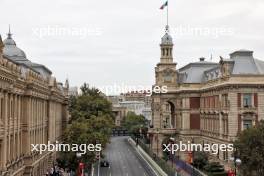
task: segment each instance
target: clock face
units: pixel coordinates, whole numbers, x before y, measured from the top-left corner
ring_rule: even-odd
[[[172,74],[170,72],[166,72],[164,75],[164,82],[172,82]]]

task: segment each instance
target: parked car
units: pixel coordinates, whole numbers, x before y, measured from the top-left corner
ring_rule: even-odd
[[[100,164],[101,167],[109,167],[110,165],[108,161],[104,160],[105,161],[101,161]]]

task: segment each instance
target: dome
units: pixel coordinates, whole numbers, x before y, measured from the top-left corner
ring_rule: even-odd
[[[4,46],[3,50],[3,54],[6,56],[12,58],[10,59],[19,60],[27,60],[26,57],[26,55],[24,51],[17,47],[15,42],[12,38],[12,37],[11,33],[8,33],[8,37],[3,41]]]
[[[167,24],[165,30],[165,34],[161,39],[161,44],[170,45],[174,44],[173,43],[172,38],[169,33],[169,27]]]
[[[9,39],[9,37],[4,40],[3,43],[6,45],[16,45],[15,41],[11,38],[11,35]]]
[[[161,42],[161,44],[171,44],[169,45],[173,44],[172,37],[167,33],[162,37]]]

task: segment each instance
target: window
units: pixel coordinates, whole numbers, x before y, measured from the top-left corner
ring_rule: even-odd
[[[228,107],[229,105],[228,99],[228,95],[227,94],[223,94],[222,97],[222,107]]]
[[[250,94],[244,94],[243,97],[243,103],[244,107],[248,107],[252,106],[252,95]]]
[[[164,77],[164,81],[167,82],[172,82],[172,75],[169,73],[165,73]]]
[[[252,127],[252,120],[243,120],[243,128],[244,130]]]
[[[223,151],[223,159],[224,161],[228,160],[228,152],[227,151]]]

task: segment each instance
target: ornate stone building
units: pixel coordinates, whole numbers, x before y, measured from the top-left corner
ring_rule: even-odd
[[[45,144],[49,141],[53,143],[61,138],[62,130],[65,126],[68,120],[68,90],[69,86],[67,80],[65,86],[57,82],[50,70],[43,65],[31,62],[22,50],[17,47],[15,42],[12,38],[10,31],[7,37],[3,42],[0,36],[0,176],[38,176],[43,175],[52,164],[56,157],[56,152],[45,152],[41,154],[37,152],[32,152],[31,144]]]
[[[122,121],[124,120],[127,115],[128,112],[133,112],[138,115],[143,115],[148,122],[148,124],[150,123],[151,119],[151,98],[148,94],[147,91],[130,91],[132,92],[122,93],[120,95],[108,96],[107,97],[108,100],[112,103],[113,107],[113,112],[115,115],[115,124],[116,126],[120,126]]]
[[[189,141],[200,144],[228,144],[235,140],[238,133],[242,130],[253,126],[257,124],[259,120],[264,119],[264,62],[253,57],[253,51],[243,50],[236,51],[230,54],[230,58],[224,58],[220,57],[219,63],[209,62],[202,58],[197,62],[190,63],[179,69],[176,68],[176,64],[173,60],[172,50],[174,45],[167,26],[166,32],[162,39],[160,46],[161,50],[161,58],[155,69],[155,75],[156,81],[154,86],[168,86],[168,93],[152,94],[152,113],[153,128],[149,128],[152,150],[162,156],[161,146],[165,137],[173,137],[176,143]],[[220,151],[215,155],[211,155],[212,159],[227,164],[228,160],[231,156],[233,152],[224,152]],[[187,159],[187,151],[175,154],[183,159]]]

